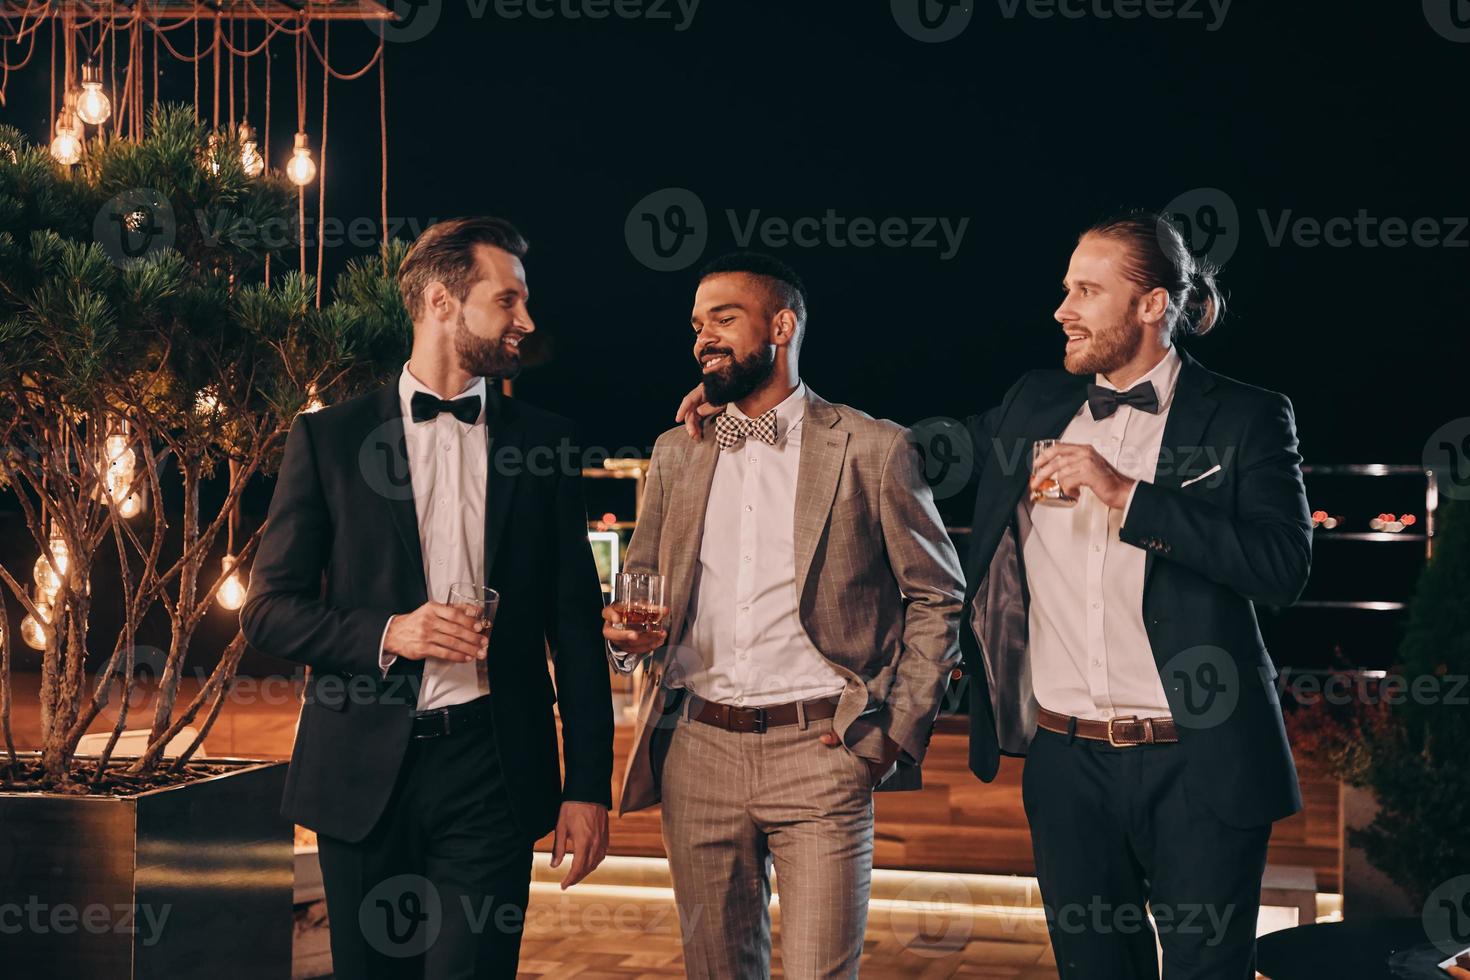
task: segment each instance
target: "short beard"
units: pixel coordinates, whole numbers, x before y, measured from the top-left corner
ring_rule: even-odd
[[[513,379],[519,374],[521,367],[520,353],[508,349],[503,342],[503,338],[492,340],[481,338],[469,331],[463,313],[460,313],[452,342],[462,370],[473,376],[482,376],[505,380]]]
[[[722,405],[737,402],[749,396],[762,386],[774,374],[775,360],[775,349],[769,345],[763,345],[746,359],[737,361],[733,356],[727,366],[704,376],[703,383],[706,399],[712,405]]]
[[[1092,332],[1088,352],[1084,354],[1064,354],[1064,369],[1074,375],[1106,375],[1124,366],[1136,356],[1144,340],[1145,328],[1141,320],[1130,311],[1118,326],[1101,331]]]

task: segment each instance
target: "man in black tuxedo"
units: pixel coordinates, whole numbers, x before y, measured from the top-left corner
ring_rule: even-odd
[[[612,701],[601,636],[601,591],[590,547],[572,426],[564,419],[499,394],[495,382],[519,371],[521,340],[535,329],[527,308],[523,237],[504,220],[474,217],[435,224],[414,243],[397,276],[414,331],[412,355],[399,377],[383,388],[297,419],[291,430],[241,619],[251,645],[312,668],[282,805],[286,816],[318,832],[336,977],[514,977],[528,895],[533,841],[555,828],[553,867],[573,853],[564,889],[592,871],[605,856],[612,759]],[[489,586],[501,595],[492,629],[446,599],[459,582]],[[559,701],[566,773],[559,773],[553,702]],[[548,643],[554,658],[555,688],[546,667]]]
[[[1254,974],[1254,934],[1271,822],[1301,809],[1300,790],[1253,604],[1290,605],[1306,584],[1312,536],[1291,407],[1286,397],[1214,374],[1173,345],[1178,334],[1207,332],[1224,311],[1212,269],[1198,266],[1175,228],[1160,216],[1134,213],[1101,223],[1080,236],[1064,281],[1065,299],[1055,314],[1067,337],[1064,371],[1032,371],[973,426],[980,482],[967,565],[967,613],[961,641],[970,678],[971,768],[983,781],[995,778],[1001,753],[1025,756],[1023,794],[1053,947],[1062,978],[1155,978],[1160,974],[1145,906],[1157,922],[1166,978],[1251,978]],[[1062,443],[1041,453],[1032,473],[1031,448],[1041,438]],[[1045,498],[1058,489],[1075,504]]]

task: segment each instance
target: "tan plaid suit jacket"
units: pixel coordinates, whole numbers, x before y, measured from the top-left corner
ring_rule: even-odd
[[[847,682],[833,725],[847,746],[862,757],[879,760],[884,733],[902,748],[898,769],[879,788],[911,789],[920,787],[919,769],[950,675],[959,660],[958,634],[964,589],[961,566],[937,512],[915,448],[904,427],[822,399],[808,389],[795,504],[795,558],[801,624],[819,652]],[[696,442],[680,427],[664,433],[656,443],[625,571],[660,572],[669,577],[671,642],[682,638],[702,541],[707,504],[718,455],[711,416],[702,441]],[[619,814],[659,803],[660,793],[651,752],[651,732],[664,716],[668,693],[661,683],[673,649],[667,645],[646,657],[639,671],[635,741],[623,780]],[[623,657],[612,656],[616,669],[629,668]]]

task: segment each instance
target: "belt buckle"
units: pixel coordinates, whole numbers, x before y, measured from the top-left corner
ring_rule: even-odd
[[[1138,716],[1120,716],[1108,720],[1108,724],[1107,728],[1109,745],[1113,747],[1132,747],[1142,743],[1137,741],[1118,741],[1114,727],[1117,722],[1128,722],[1137,723],[1139,720]]]
[[[765,708],[761,707],[754,708],[755,713],[752,731],[758,734],[764,734],[767,730],[767,714]]]

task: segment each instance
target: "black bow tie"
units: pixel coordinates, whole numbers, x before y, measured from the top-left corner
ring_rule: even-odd
[[[473,425],[479,417],[481,404],[479,395],[472,395],[450,400],[443,400],[432,394],[424,391],[414,391],[411,400],[411,415],[414,422],[431,421],[443,412],[448,412],[463,423]]]
[[[1087,402],[1094,420],[1100,420],[1113,416],[1120,405],[1128,405],[1136,409],[1156,415],[1159,411],[1158,398],[1152,382],[1146,381],[1126,391],[1119,391],[1092,383],[1087,384]]]

